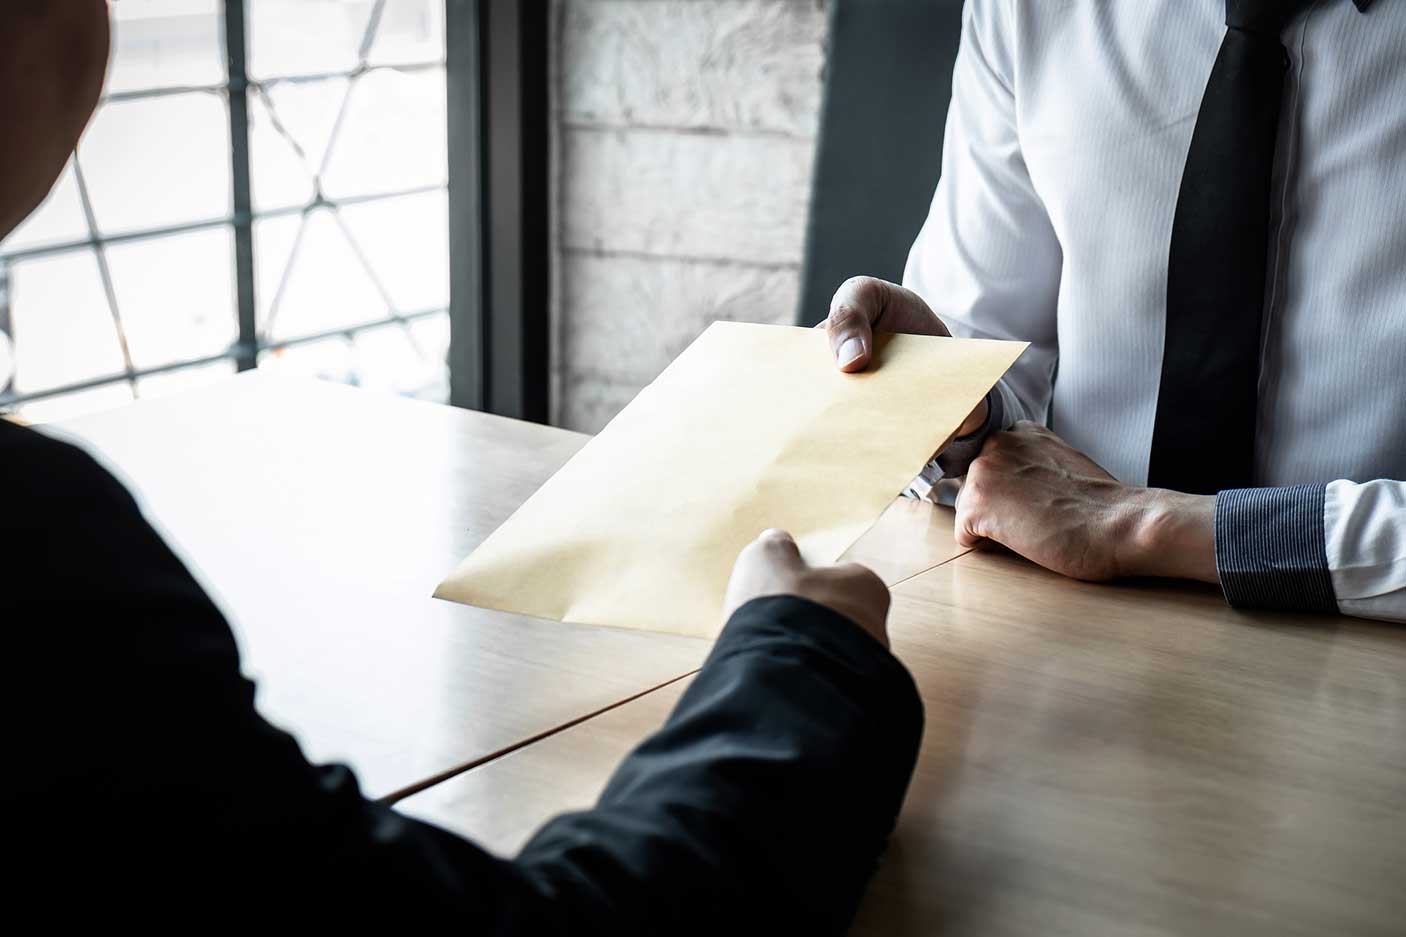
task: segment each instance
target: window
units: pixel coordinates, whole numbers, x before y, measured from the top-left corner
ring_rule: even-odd
[[[42,208],[0,245],[0,406],[40,421],[147,397],[257,367],[322,377],[440,400],[448,396],[449,288],[444,1],[436,0],[122,0],[114,5],[113,59],[103,101],[69,166]]]

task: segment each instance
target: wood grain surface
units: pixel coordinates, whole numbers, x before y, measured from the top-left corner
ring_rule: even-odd
[[[872,883],[853,932],[865,935],[1251,935],[1400,934],[1406,907],[1406,634],[1398,626],[1330,617],[1236,612],[1212,589],[1168,583],[1096,585],[1062,579],[1008,554],[978,552],[959,557],[897,586],[891,624],[895,650],[915,674],[926,705],[927,725],[920,763],[890,849]],[[404,808],[511,853],[541,821],[564,809],[587,806],[622,755],[663,721],[678,689],[636,701],[405,802]]]
[[[147,513],[224,608],[239,641],[246,671],[258,680],[260,711],[295,734],[311,759],[348,761],[374,797],[393,794],[689,672],[701,662],[710,644],[693,639],[564,625],[455,605],[430,598],[435,584],[584,443],[586,437],[560,430],[318,382],[279,379],[251,373],[221,385],[65,422],[47,430],[87,445],[137,492]]]

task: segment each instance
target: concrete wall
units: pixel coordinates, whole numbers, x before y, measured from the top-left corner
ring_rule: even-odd
[[[554,15],[554,205],[554,422],[590,433],[598,430],[715,318],[790,323],[794,319],[824,59],[826,13],[824,0],[556,0]]]

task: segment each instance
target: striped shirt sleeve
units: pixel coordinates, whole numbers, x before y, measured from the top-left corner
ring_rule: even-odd
[[[1227,602],[1235,607],[1254,607],[1287,610],[1334,612],[1338,610],[1325,544],[1324,519],[1326,485],[1318,484],[1275,488],[1229,489],[1216,496],[1214,533],[1217,568]]]

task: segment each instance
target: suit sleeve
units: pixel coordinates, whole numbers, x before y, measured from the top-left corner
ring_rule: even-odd
[[[346,766],[309,764],[293,738],[258,715],[253,684],[242,675],[234,638],[222,615],[144,519],[130,496],[85,454],[31,432],[0,426],[0,479],[11,498],[9,538],[0,555],[10,576],[0,598],[14,662],[0,700],[17,769],[0,782],[9,846],[26,860],[12,885],[34,903],[169,918],[219,907],[222,921],[267,920],[270,908],[302,908],[324,922],[364,922],[398,912],[459,920],[477,933],[502,935],[709,934],[785,920],[819,934],[842,932],[894,820],[916,756],[922,712],[912,681],[896,659],[846,618],[794,597],[760,599],[737,612],[667,724],[623,762],[596,808],[550,822],[514,862],[492,856],[466,840],[366,799]],[[160,882],[160,902],[147,899],[152,882]]]
[[[519,868],[550,895],[571,896],[568,906],[591,922],[590,932],[706,934],[733,932],[843,934],[894,822],[913,769],[922,727],[922,708],[910,677],[890,654],[846,618],[797,597],[775,597],[753,601],[737,612],[664,728],[640,746],[617,770],[594,810],[558,819],[539,832],[518,857]]]

